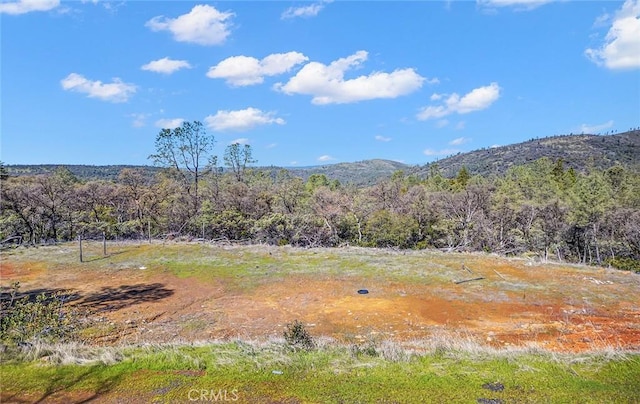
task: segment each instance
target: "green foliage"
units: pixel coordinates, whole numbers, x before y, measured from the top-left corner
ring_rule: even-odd
[[[456,189],[462,189],[466,188],[467,185],[471,177],[471,176],[469,172],[465,166],[463,166],[459,171],[454,181],[453,182],[453,188]]]
[[[618,257],[612,258],[607,260],[606,264],[618,269],[623,270],[632,271],[640,274],[640,261],[632,258],[626,257]]]
[[[242,240],[251,237],[254,221],[235,209],[228,209],[209,216],[205,223],[208,230],[215,239],[220,237],[231,240]]]
[[[252,156],[252,150],[250,145],[246,144],[241,146],[239,143],[234,143],[226,147],[223,157],[225,164],[234,175],[237,181],[241,182],[245,181],[245,177],[248,166],[257,162]]]
[[[11,285],[10,293],[0,302],[0,311],[3,315],[0,319],[0,341],[10,344],[15,344],[40,341],[51,342],[67,341],[75,338],[79,329],[79,317],[77,312],[70,308],[66,303],[68,295],[62,292],[42,293],[34,297],[28,296],[19,297],[20,282],[16,282]]]
[[[402,248],[410,248],[414,246],[416,241],[418,230],[418,224],[413,218],[388,211],[389,210],[380,210],[372,214],[365,227],[364,235],[369,244],[376,247],[389,247],[396,246]]]
[[[283,336],[286,342],[292,349],[297,350],[301,349],[304,350],[310,350],[315,348],[316,344],[313,338],[303,323],[298,320],[294,320],[292,323],[288,323],[285,327],[283,334]]]
[[[280,245],[285,245],[289,243],[292,237],[294,229],[289,217],[281,213],[271,213],[260,218],[254,225],[253,231],[258,238],[269,243]]]

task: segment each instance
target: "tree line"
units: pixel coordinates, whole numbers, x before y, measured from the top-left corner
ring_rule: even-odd
[[[543,158],[528,164],[511,167],[504,175],[487,177],[473,176],[463,167],[454,178],[445,178],[434,164],[424,178],[398,172],[372,186],[358,187],[332,180],[321,174],[314,174],[305,181],[284,169],[274,175],[251,168],[256,163],[249,145],[232,144],[224,150],[222,169],[213,153],[214,138],[207,134],[202,123],[185,122],[180,128],[161,130],[156,139],[156,153],[149,158],[166,169],[150,179],[141,169],[124,168],[116,181],[80,181],[62,166],[52,175],[10,177],[2,173],[1,182],[0,240],[20,235],[24,243],[31,244],[105,235],[109,238],[179,237],[233,240],[295,246],[329,246],[352,245],[408,249],[437,248],[452,251],[481,251],[509,255],[533,254],[543,259],[616,266],[627,269],[640,269],[640,173],[617,165],[605,170],[595,168],[581,173],[565,167],[563,161]]]

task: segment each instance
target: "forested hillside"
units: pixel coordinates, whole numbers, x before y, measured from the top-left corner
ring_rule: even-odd
[[[528,163],[544,157],[554,160],[562,159],[567,167],[580,171],[584,171],[591,168],[606,169],[618,165],[637,168],[640,163],[640,130],[632,130],[627,132],[611,135],[566,135],[534,139],[521,143],[478,150],[449,157],[436,162],[443,175],[448,177],[454,176],[463,166],[472,173],[485,176],[493,174],[503,174],[511,167]],[[415,174],[420,175],[426,175],[429,170],[429,165],[416,169]]]
[[[640,175],[620,166],[604,170],[594,169],[584,174],[563,167],[561,163],[544,158],[529,164],[510,168],[504,176],[491,180],[478,176],[471,177],[465,169],[451,180],[434,171],[425,181],[399,172],[373,186],[361,188],[344,186],[321,175],[313,175],[306,181],[283,170],[274,178],[249,169],[238,178],[231,172],[223,174],[209,173],[200,178],[198,196],[188,191],[189,178],[163,173],[151,178],[141,169],[124,168],[116,181],[79,181],[67,169],[60,169],[51,175],[11,177],[2,180],[2,209],[0,219],[0,239],[21,235],[26,244],[100,236],[104,231],[109,238],[147,238],[149,229],[152,237],[184,236],[310,246],[337,246],[342,244],[406,248],[438,248],[461,251],[481,251],[511,254],[533,253],[543,258],[634,267],[640,258]]]
[[[448,178],[454,177],[463,166],[473,175],[503,175],[509,167],[525,164],[546,157],[554,161],[562,159],[566,167],[581,171],[591,168],[607,169],[616,165],[637,170],[640,169],[640,130],[635,130],[613,135],[571,135],[534,139],[526,142],[463,153],[421,166],[412,166],[394,161],[379,159],[304,167],[287,167],[290,173],[305,180],[315,174],[322,174],[332,180],[336,180],[343,184],[352,184],[358,186],[369,186],[391,176],[395,171],[402,170],[409,174],[424,178],[428,176],[431,169],[436,166],[442,175]],[[82,180],[116,180],[121,170],[127,168],[139,170],[149,177],[156,175],[162,168],[154,166],[135,166],[113,165],[108,166],[66,165],[73,175]],[[12,176],[51,174],[60,166],[52,164],[41,165],[11,165],[6,167],[7,173]],[[283,167],[258,167],[274,177]]]
[[[310,246],[337,246],[345,244],[380,247],[415,248],[435,248],[460,251],[481,251],[512,255],[533,254],[542,258],[640,269],[640,173],[618,157],[605,169],[594,162],[581,171],[567,166],[563,160],[544,157],[522,164],[513,163],[503,174],[488,176],[475,175],[463,166],[450,179],[435,165],[431,165],[428,172],[420,176],[399,170],[370,186],[356,186],[316,173],[304,178],[284,169],[267,171],[250,168],[254,162],[250,146],[231,145],[224,151],[225,170],[214,169],[203,160],[210,148],[196,124],[186,124],[182,132],[163,130],[158,138],[155,162],[167,168],[152,174],[147,167],[122,168],[115,180],[81,180],[64,166],[49,174],[13,176],[2,174],[0,225],[0,239],[16,237],[29,244],[105,235],[110,238],[189,237]],[[618,156],[638,152],[629,148],[629,140],[637,141],[638,131],[621,136],[597,137],[602,144],[619,144]],[[173,148],[185,151],[183,141],[201,147],[190,151],[203,158],[179,161]],[[560,137],[538,141],[546,147],[568,147]],[[378,165],[386,170],[398,167],[380,160]],[[590,144],[595,138],[586,136],[579,143]],[[361,170],[367,171],[368,164],[361,163]]]

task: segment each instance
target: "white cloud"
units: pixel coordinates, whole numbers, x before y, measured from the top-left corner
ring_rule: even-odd
[[[428,149],[424,149],[423,153],[428,156],[445,156],[452,155],[456,154],[460,152],[460,150],[454,149],[446,149],[438,150]]]
[[[211,67],[207,73],[207,77],[214,78],[222,78],[226,79],[227,84],[234,86],[245,86],[263,83],[264,76],[272,76],[284,73],[289,71],[295,66],[308,60],[308,57],[298,52],[270,54],[261,60],[252,57],[244,56],[238,56],[230,57]]]
[[[60,0],[17,0],[19,1],[5,2],[0,2],[0,14],[4,13],[13,15],[17,15],[37,11],[48,11],[60,6]]]
[[[92,98],[98,98],[102,100],[116,103],[125,102],[136,92],[136,86],[132,84],[123,82],[118,78],[114,78],[112,83],[103,83],[100,81],[92,81],[77,73],[71,73],[65,78],[61,80],[61,84],[64,90],[77,92],[86,94]]]
[[[390,73],[380,72],[374,72],[368,75],[345,80],[344,75],[347,70],[361,66],[363,62],[367,60],[368,55],[367,51],[359,51],[354,54],[337,60],[328,65],[317,62],[311,62],[307,64],[293,77],[285,84],[277,83],[274,88],[287,94],[304,94],[311,95],[313,104],[349,103],[380,98],[395,98],[399,96],[408,94],[420,88],[425,80],[411,68],[398,69]]]
[[[168,129],[174,129],[180,127],[185,121],[185,119],[181,118],[168,119],[164,118],[166,119],[160,119],[155,122],[155,126],[159,128]]]
[[[442,128],[448,125],[449,123],[450,122],[446,119],[441,119],[436,123],[436,127],[438,128]]]
[[[477,0],[477,4],[482,7],[489,8],[509,7],[513,7],[517,10],[531,10],[536,8],[542,5],[550,3],[556,0]]]
[[[429,106],[422,108],[417,115],[418,120],[425,120],[439,118],[455,113],[460,114],[464,114],[485,109],[495,102],[500,96],[501,89],[498,84],[494,82],[487,86],[477,88],[461,97],[456,93],[449,95],[443,105],[435,106]]]
[[[224,43],[230,32],[230,18],[234,16],[234,13],[228,12],[221,12],[209,5],[197,5],[188,13],[175,18],[169,18],[162,16],[155,16],[144,25],[154,31],[160,31],[167,30],[171,32],[175,40],[181,42],[189,42],[204,45],[218,45]]]
[[[385,137],[380,135],[376,135],[375,138],[375,140],[383,142],[388,142],[392,140],[393,139],[389,137]]]
[[[595,49],[589,48],[585,51],[586,56],[596,64],[605,66],[610,69],[629,69],[640,68],[640,0],[626,0],[621,9],[617,11],[612,21],[611,26],[605,38],[604,44],[599,48]],[[596,22],[601,21],[600,17]]]
[[[324,7],[324,6],[327,1],[323,1],[325,2],[321,2],[299,7],[291,7],[284,11],[281,16],[281,19],[287,19],[299,17],[307,18],[316,16]]]
[[[335,158],[329,155],[323,155],[319,157],[318,156],[317,161],[323,162],[326,162],[335,160]]]
[[[245,145],[249,144],[250,142],[248,138],[239,138],[234,140],[233,140],[228,144],[230,145],[234,144]]]
[[[225,110],[220,110],[214,115],[210,115],[205,118],[208,127],[216,131],[245,131],[261,125],[275,124],[282,125],[286,123],[283,118],[274,117],[275,112],[264,112],[255,108],[250,107],[243,110],[237,110],[233,111]]]
[[[146,120],[148,116],[148,114],[140,113],[133,113],[128,116],[132,118],[133,118],[132,126],[136,128],[138,128],[146,126]]]
[[[613,119],[609,121],[601,124],[592,125],[586,124],[582,124],[580,127],[580,133],[590,134],[594,134],[613,127],[614,123]]]
[[[264,147],[268,149],[272,149],[276,147],[277,147],[277,143],[272,143],[267,145]]]
[[[183,68],[191,68],[191,65],[187,61],[183,60],[173,60],[167,57],[161,59],[150,62],[140,67],[143,70],[150,71],[158,73],[167,74],[171,74]]]
[[[455,139],[454,139],[448,143],[449,145],[456,146],[464,144],[469,142],[471,139],[464,137],[460,137]]]

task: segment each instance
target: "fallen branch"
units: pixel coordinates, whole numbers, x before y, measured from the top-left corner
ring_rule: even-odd
[[[478,278],[467,279],[458,281],[454,281],[455,284],[460,284],[462,283],[486,279],[483,277],[476,277]]]
[[[506,279],[498,272],[494,269],[492,269],[501,279],[506,281]]]
[[[470,273],[473,273],[473,271],[464,264],[462,264],[462,268]]]

